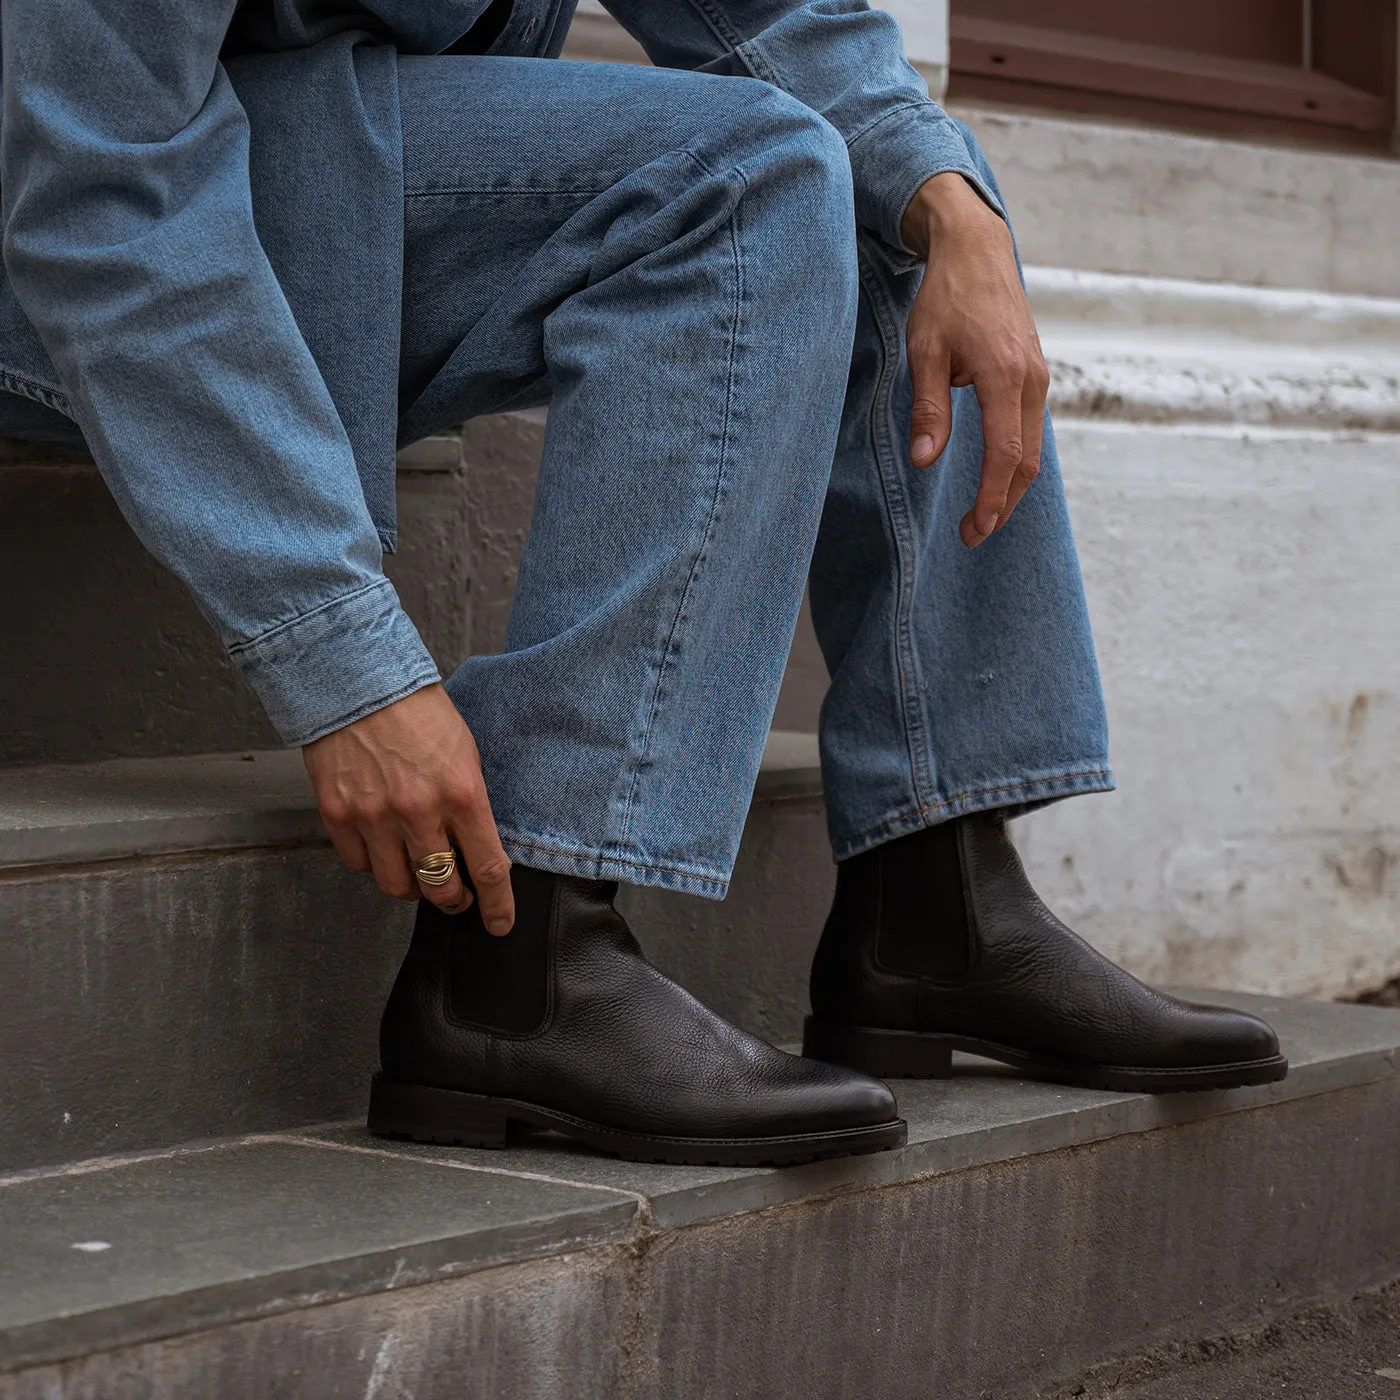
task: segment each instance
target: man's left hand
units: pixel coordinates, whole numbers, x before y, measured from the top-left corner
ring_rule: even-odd
[[[914,393],[911,458],[917,467],[929,467],[946,447],[951,431],[951,387],[973,385],[982,412],[984,448],[980,487],[973,507],[961,520],[960,531],[964,544],[974,548],[1004,524],[1039,471],[1049,378],[1030,308],[1020,281],[1009,227],[959,173],[944,173],[929,179],[908,207],[901,230],[906,245],[924,256],[928,265],[907,326],[907,352]]]

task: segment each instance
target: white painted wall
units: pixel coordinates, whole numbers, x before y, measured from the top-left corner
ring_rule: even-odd
[[[1054,381],[1052,405],[1109,705],[1118,793],[1063,803],[1015,825],[1037,885],[1065,917],[1111,955],[1155,981],[1329,996],[1353,995],[1400,977],[1400,180],[1397,161],[986,108],[957,108],[986,148],[1011,208]],[[885,0],[936,95],[944,90],[948,49],[946,0]],[[623,56],[597,0],[584,0],[572,43],[581,57]],[[806,705],[818,676],[811,637],[803,634],[788,677]]]

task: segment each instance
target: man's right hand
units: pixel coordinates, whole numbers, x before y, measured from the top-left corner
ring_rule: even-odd
[[[372,872],[386,895],[413,900],[424,896],[449,913],[460,913],[470,905],[473,896],[458,874],[441,887],[419,886],[413,868],[429,854],[446,852],[456,845],[478,896],[484,924],[492,934],[508,934],[515,916],[508,858],[497,833],[473,736],[441,685],[431,685],[303,747],[303,754],[322,816],[340,859],[352,869]]]

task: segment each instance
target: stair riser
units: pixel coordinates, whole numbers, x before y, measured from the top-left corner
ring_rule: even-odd
[[[256,698],[232,666],[186,589],[147,553],[127,526],[95,468],[84,464],[21,464],[0,462],[0,548],[12,578],[24,580],[28,603],[0,610],[0,650],[13,663],[0,670],[0,762],[83,762],[120,756],[184,754],[273,747],[278,741]],[[453,668],[467,653],[471,630],[469,501],[463,468],[421,470],[401,466],[397,489],[403,550],[387,561],[387,570],[440,667]]]
[[[367,879],[343,870],[325,846],[147,859],[0,877],[0,986],[23,988],[0,1023],[0,1172],[212,1136],[265,1130],[360,1115],[377,1058],[378,1016],[409,936],[412,908],[384,899]],[[825,911],[832,879],[819,800],[756,803],[732,893],[722,904],[655,891],[626,891],[624,902],[648,950],[701,997],[760,1033],[786,1040],[800,1036],[807,966]]]
[[[1400,1082],[1393,1080],[994,1164],[644,1236],[636,1249],[612,1247],[207,1330],[0,1378],[0,1400],[242,1400],[247,1396],[311,1400],[355,1394],[505,1400],[626,1395],[641,1400],[716,1395],[771,1400],[868,1395],[887,1400],[973,1400],[987,1393],[1013,1400],[1115,1355],[1257,1327],[1315,1300],[1358,1290],[1395,1276],[1400,1258],[1400,1159],[1393,1150]]]

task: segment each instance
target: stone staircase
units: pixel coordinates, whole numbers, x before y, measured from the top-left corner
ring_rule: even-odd
[[[500,1151],[431,1149],[370,1139],[361,1121],[379,1006],[407,938],[409,916],[334,863],[296,754],[255,752],[12,768],[0,774],[0,985],[9,989],[0,1046],[0,1396],[5,1400],[240,1400],[244,1397],[671,1397],[1028,1397],[1119,1354],[1261,1326],[1298,1308],[1383,1283],[1400,1273],[1400,1011],[1238,995],[1279,1027],[1295,1069],[1284,1083],[1255,1090],[1153,1098],[1034,1085],[968,1058],[954,1081],[896,1085],[911,1137],[902,1151],[781,1171],[633,1166],[542,1137]],[[760,776],[732,894],[723,905],[630,890],[628,910],[654,957],[727,1014],[779,1040],[795,1037],[806,966],[830,887],[813,738],[775,732]]]
[[[361,1124],[379,1009],[407,940],[411,914],[338,866],[325,840],[298,756],[280,751],[186,597],[131,542],[89,463],[0,459],[0,549],[54,606],[0,611],[0,647],[25,661],[0,673],[0,1262],[0,1400],[321,1400],[788,1397],[976,1400],[1040,1395],[1113,1358],[1257,1327],[1400,1276],[1400,1010],[1234,995],[1278,1026],[1295,1069],[1282,1085],[1158,1099],[1039,1086],[970,1059],[953,1082],[897,1084],[911,1139],[903,1151],[782,1171],[630,1166],[542,1137],[497,1152],[419,1148],[368,1138]],[[795,650],[729,898],[722,905],[629,889],[623,903],[653,958],[721,1012],[780,1043],[799,1037],[806,969],[832,887],[812,727],[823,681],[807,631]],[[407,605],[442,661],[500,644],[542,421],[528,414],[487,421],[404,454],[399,477],[407,549],[391,566]],[[1037,875],[1067,871],[1052,840]]]

